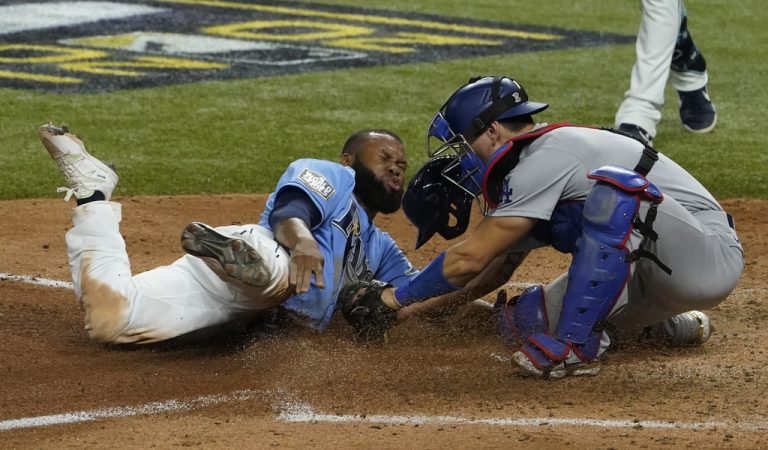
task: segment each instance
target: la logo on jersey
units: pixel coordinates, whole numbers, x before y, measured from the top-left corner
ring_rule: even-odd
[[[509,177],[505,177],[504,179],[500,197],[500,205],[509,204],[512,200],[512,189],[510,186],[510,182]]]
[[[298,178],[310,189],[315,192],[316,192],[326,200],[335,192],[335,188],[322,176],[308,169],[303,169]]]

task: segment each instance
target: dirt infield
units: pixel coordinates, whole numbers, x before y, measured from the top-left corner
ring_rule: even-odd
[[[71,227],[68,205],[59,200],[17,200],[0,202],[4,226],[0,229],[1,271],[0,297],[0,448],[150,447],[341,448],[768,448],[768,400],[765,396],[768,359],[768,305],[766,301],[768,267],[768,202],[736,199],[722,203],[735,217],[746,252],[746,271],[732,297],[710,312],[717,331],[703,347],[678,349],[636,344],[608,352],[599,377],[548,382],[523,376],[508,362],[511,352],[494,334],[487,316],[468,307],[441,323],[416,318],[395,329],[385,347],[365,347],[351,341],[349,329],[338,316],[326,334],[291,327],[273,330],[245,329],[203,345],[186,345],[173,348],[109,349],[89,342],[82,327],[82,316],[71,289],[39,285],[47,280],[69,280],[63,233]],[[230,195],[226,196],[118,198],[124,205],[122,229],[135,273],[170,262],[182,254],[177,240],[182,227],[192,219],[218,224],[253,222],[263,207],[264,195]],[[394,235],[417,266],[426,263],[443,243],[438,239],[414,253],[415,230],[400,213],[379,219],[380,226]],[[512,281],[520,283],[547,281],[567,269],[568,259],[548,250],[531,255]]]

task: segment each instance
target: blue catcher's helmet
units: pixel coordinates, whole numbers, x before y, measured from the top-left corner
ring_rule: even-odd
[[[447,165],[452,163],[453,157],[438,157],[430,160],[422,166],[409,183],[403,197],[402,207],[406,217],[419,229],[416,245],[416,250],[430,239],[436,232],[446,239],[452,239],[464,233],[469,225],[472,201],[475,198],[451,183],[447,182],[443,174],[447,170],[452,173],[458,171],[457,165],[452,169],[447,169]]]
[[[471,195],[476,196],[480,193],[485,165],[469,144],[495,121],[535,114],[548,108],[549,104],[530,101],[524,88],[516,81],[507,77],[488,76],[474,78],[454,92],[434,117],[427,132],[428,152],[430,157],[450,155],[454,156],[454,163],[446,166],[449,171],[458,173],[458,178],[449,180]],[[431,138],[436,138],[440,144],[434,152],[429,145]],[[458,172],[453,167],[461,167]]]

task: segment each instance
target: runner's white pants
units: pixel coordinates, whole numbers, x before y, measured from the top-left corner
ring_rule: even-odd
[[[261,255],[271,274],[271,282],[264,288],[249,287],[227,279],[225,274],[218,275],[200,258],[186,255],[167,266],[162,266],[133,276],[124,241],[120,233],[121,205],[112,202],[98,201],[79,206],[73,210],[73,227],[66,235],[69,263],[76,294],[85,312],[85,327],[91,339],[98,342],[118,344],[156,342],[227,322],[246,312],[273,307],[287,297],[289,257],[270,232],[256,225],[231,226],[216,228],[219,232],[246,240]]]
[[[707,85],[708,76],[706,71],[702,72],[693,71],[679,72],[671,70],[671,63],[680,25],[685,12],[683,0],[641,0],[642,15],[636,43],[636,60],[631,73],[630,88],[625,94],[625,99],[619,108],[615,117],[615,126],[625,123],[633,124],[641,127],[654,137],[657,133],[656,126],[661,118],[661,108],[665,101],[665,88],[669,78],[674,89],[685,92],[699,89]]]

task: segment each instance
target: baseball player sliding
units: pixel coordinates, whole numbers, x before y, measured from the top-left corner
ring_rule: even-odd
[[[343,309],[359,328],[375,322],[382,303],[393,310],[459,289],[497,257],[509,253],[523,256],[532,248],[548,245],[573,256],[569,271],[546,286],[534,286],[515,298],[497,303],[501,333],[519,349],[512,358],[526,372],[545,377],[598,374],[600,356],[610,343],[608,331],[614,336],[631,336],[649,327],[680,343],[703,343],[710,334],[710,318],[696,310],[711,308],[723,301],[734,288],[743,269],[743,251],[730,216],[694,177],[666,156],[635,139],[613,131],[565,124],[536,124],[532,117],[550,105],[529,101],[522,85],[508,77],[484,77],[471,80],[452,94],[434,118],[428,133],[442,144],[410,183],[404,199],[404,211],[419,229],[419,244],[438,232],[447,237],[459,235],[467,228],[470,209],[467,199],[479,197],[486,216],[463,241],[443,252],[406,285],[394,287],[356,283],[344,289]]]
[[[78,205],[73,211],[74,226],[66,235],[70,267],[77,297],[85,312],[85,327],[92,340],[110,344],[145,343],[160,341],[224,323],[248,313],[280,305],[317,329],[324,330],[332,317],[339,288],[355,280],[379,279],[394,286],[403,286],[416,272],[392,239],[372,222],[378,212],[391,213],[400,208],[407,165],[402,140],[388,130],[363,130],[350,136],[343,148],[340,163],[301,158],[290,165],[269,198],[259,224],[213,228],[201,223],[189,223],[182,233],[182,245],[187,254],[170,264],[133,276],[119,226],[121,219],[121,205],[109,200],[119,179],[114,169],[87,153],[83,142],[64,128],[44,124],[37,133],[68,183],[66,201],[74,196]]]

